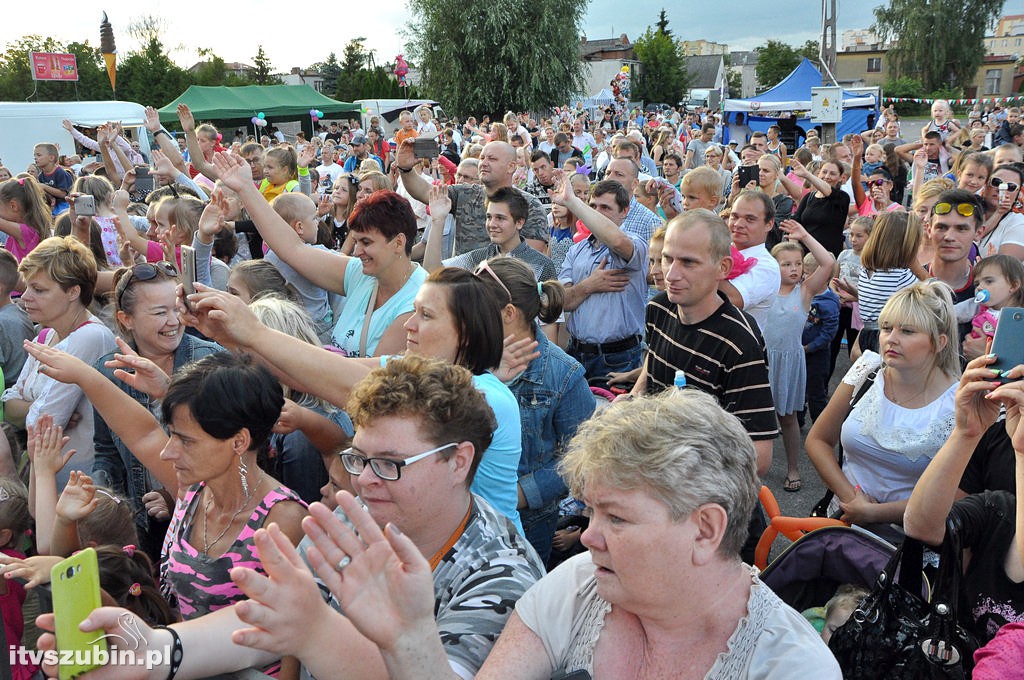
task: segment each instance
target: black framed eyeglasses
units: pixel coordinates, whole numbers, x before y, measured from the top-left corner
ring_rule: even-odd
[[[938,215],[947,215],[955,209],[958,214],[965,217],[973,217],[977,209],[976,205],[972,203],[959,203],[955,205],[948,202],[941,202],[935,204],[932,210],[933,214]]]
[[[387,481],[396,481],[401,478],[401,469],[429,456],[459,444],[453,442],[410,457],[402,460],[376,457],[367,457],[354,453],[351,447],[341,452],[340,457],[344,467],[351,475],[360,475],[368,464],[372,471],[381,479]]]
[[[1005,181],[997,177],[992,177],[989,181],[990,186],[1000,190],[1004,190],[1011,192],[1011,193],[1016,191],[1020,188],[1018,184]]]
[[[116,290],[116,308],[121,309],[122,297],[129,286],[135,281],[149,281],[162,274],[170,278],[176,279],[179,274],[177,268],[173,263],[166,261],[148,262],[132,266],[128,271],[118,282]]]

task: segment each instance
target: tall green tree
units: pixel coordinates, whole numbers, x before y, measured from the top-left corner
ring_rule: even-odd
[[[890,0],[888,5],[875,8],[875,24],[873,29],[883,42],[894,41],[887,54],[890,73],[893,77],[909,76],[919,81],[927,92],[949,87],[963,88],[972,82],[983,60],[985,52],[983,39],[987,28],[999,17],[1005,0]]]
[[[584,66],[579,54],[582,19],[588,0],[552,0],[517,4],[510,15],[510,5],[490,0],[420,0],[409,5],[415,12],[409,31],[408,52],[420,67],[423,89],[431,96],[441,101],[451,113],[496,113],[508,110],[532,110],[561,104],[584,89]]]
[[[372,55],[365,47],[365,37],[358,37],[350,40],[346,44],[343,51],[342,60],[338,68],[334,97],[339,100],[351,102],[363,98],[369,98],[362,96],[364,82],[366,78],[366,71]]]
[[[780,41],[770,40],[764,45],[757,48],[758,54],[758,62],[756,68],[757,81],[762,89],[770,88],[777,84],[799,65],[805,57],[818,64],[819,43],[815,41],[808,41],[798,49]]]
[[[280,79],[272,75],[273,71],[273,67],[269,58],[266,54],[262,44],[259,44],[257,53],[253,58],[253,64],[255,69],[251,76],[253,84],[260,85],[268,85],[280,83]]]
[[[336,91],[338,77],[341,72],[341,67],[334,52],[331,52],[325,62],[319,62],[310,66],[309,70],[319,73],[323,79],[321,90],[322,94],[333,97]]]
[[[662,10],[656,28],[648,27],[644,34],[634,42],[634,51],[641,64],[641,70],[633,79],[631,98],[648,102],[659,102],[674,103],[682,99],[687,88],[687,74],[682,46],[676,42],[668,25],[664,10]]]
[[[118,67],[117,86],[118,98],[156,107],[162,107],[180,95],[193,82],[190,74],[172,61],[162,43],[155,35],[151,34],[149,40],[140,51],[131,53]]]

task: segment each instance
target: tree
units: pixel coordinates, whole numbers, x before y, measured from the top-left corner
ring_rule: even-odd
[[[808,41],[802,48],[798,50],[787,44],[776,40],[769,40],[766,45],[757,48],[758,54],[758,62],[756,68],[757,81],[765,88],[773,87],[783,79],[794,69],[799,65],[805,56],[817,62],[818,43],[814,41]]]
[[[273,69],[272,65],[261,44],[259,44],[257,54],[253,57],[253,61],[255,69],[251,75],[252,83],[259,85],[267,85],[280,83],[280,79],[272,75]]]
[[[410,5],[415,13],[409,29],[408,52],[420,65],[423,88],[433,97],[442,101],[449,112],[470,113],[497,113],[509,110],[534,110],[562,104],[584,89],[583,64],[579,52],[582,17],[589,0],[555,0],[517,4],[511,15],[507,4],[483,0],[420,0]]]
[[[338,77],[341,73],[341,67],[337,60],[336,54],[331,51],[326,62],[319,62],[310,66],[309,70],[319,73],[323,79],[321,90],[322,94],[333,97],[336,91]]]
[[[358,37],[352,39],[345,45],[333,95],[337,99],[349,102],[368,97],[361,96],[366,75],[366,68],[371,58],[371,53],[365,49],[365,37]]]
[[[659,33],[663,33],[671,38],[673,37],[672,31],[668,27],[668,21],[665,8],[662,8],[659,13],[659,18],[656,24],[656,28]]]
[[[893,77],[910,76],[921,82],[925,91],[934,91],[945,87],[962,88],[970,85],[983,61],[985,52],[983,39],[987,28],[999,17],[1004,4],[1004,0],[890,0],[887,7],[881,6],[874,9],[876,24],[872,27],[883,43],[893,41],[887,55],[890,73]]]
[[[634,51],[641,64],[640,73],[635,76],[632,86],[632,99],[648,102],[659,102],[674,103],[682,99],[687,86],[687,74],[685,66],[685,58],[680,44],[674,40],[662,10],[656,30],[648,27],[644,34],[634,42]]]
[[[162,107],[180,95],[192,82],[190,74],[172,61],[158,38],[153,33],[141,51],[131,53],[118,67],[117,88],[118,98],[156,107]]]
[[[34,99],[38,101],[68,101],[77,98],[87,100],[111,99],[112,93],[98,49],[90,47],[88,43],[70,43],[65,45],[54,40],[36,35],[27,35],[9,44],[0,56],[0,101],[23,101],[29,98],[35,89]],[[41,52],[68,52],[76,55],[79,83],[61,82],[33,81],[28,56],[30,51]]]

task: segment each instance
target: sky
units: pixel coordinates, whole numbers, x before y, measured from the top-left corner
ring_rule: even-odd
[[[345,44],[352,38],[364,36],[378,63],[392,61],[397,54],[405,52],[401,26],[410,17],[406,0],[377,0],[367,3],[289,3],[278,0],[224,0],[207,9],[200,4],[171,2],[145,3],[134,0],[103,0],[97,3],[68,0],[51,0],[42,12],[30,2],[8,2],[0,28],[0,45],[5,46],[24,35],[37,34],[53,37],[63,42],[85,41],[98,45],[101,14],[106,10],[114,29],[117,48],[123,54],[139,47],[126,31],[131,22],[148,13],[161,17],[167,27],[162,39],[175,61],[186,68],[200,60],[198,49],[210,48],[227,62],[239,61],[250,64],[261,42],[276,72],[286,72],[296,65],[303,68],[325,59],[332,50],[340,57]],[[680,39],[705,39],[729,44],[732,50],[748,50],[765,43],[769,37],[798,46],[821,35],[821,9],[818,0],[730,0],[700,3],[684,0],[591,0],[584,22],[584,34],[590,39],[612,38],[624,33],[633,41],[657,21],[659,10],[665,6],[671,30]],[[867,28],[873,23],[872,8],[882,2],[875,0],[838,0],[837,44],[844,30]]]

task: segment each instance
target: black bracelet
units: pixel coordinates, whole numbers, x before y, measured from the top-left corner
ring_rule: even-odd
[[[183,658],[183,646],[179,635],[176,630],[168,626],[157,626],[156,630],[167,630],[172,636],[172,644],[170,662],[170,670],[166,680],[173,680],[180,668]]]
[[[396,166],[398,168],[399,172],[405,174],[413,171],[414,168],[409,168],[407,169],[400,166],[397,166],[397,163]]]
[[[159,134],[163,134],[171,138],[171,137],[167,131],[161,128],[152,134],[154,138],[158,136]]]

